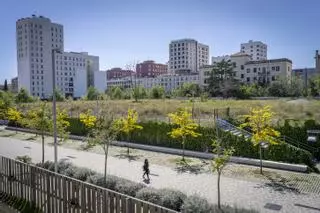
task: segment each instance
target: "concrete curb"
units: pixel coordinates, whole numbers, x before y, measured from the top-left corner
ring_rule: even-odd
[[[111,145],[122,147],[126,147],[144,150],[164,153],[178,155],[182,155],[183,150],[179,149],[147,145],[134,143],[130,143],[121,141],[115,141]],[[292,164],[272,161],[264,160],[262,162],[263,167],[290,171],[301,172],[307,172],[309,166],[298,164]],[[256,166],[260,166],[260,160],[256,159],[240,157],[231,157],[230,162],[248,165]],[[205,159],[213,159],[216,155],[212,154],[212,153],[192,151],[188,150],[185,150],[185,156],[198,158]],[[37,133],[38,131],[29,129],[10,127],[6,127],[5,129],[14,131],[18,131],[30,133]],[[69,135],[69,138],[74,140],[85,141],[87,138],[83,136]],[[48,132],[46,135],[50,135]]]

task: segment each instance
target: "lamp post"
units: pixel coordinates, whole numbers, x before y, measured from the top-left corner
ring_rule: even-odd
[[[58,49],[52,49],[52,74],[53,78],[52,82],[53,86],[52,96],[53,118],[53,129],[54,147],[54,171],[57,172],[58,172],[57,163],[58,159],[57,140],[57,133],[56,116],[56,95],[55,90],[56,92],[56,85],[55,87],[56,82],[55,69],[55,53],[58,52],[59,54],[60,50]]]
[[[263,174],[262,167],[262,149],[265,149],[269,147],[267,146],[269,146],[267,142],[260,141],[262,142],[259,143],[259,147],[260,159],[260,174]]]

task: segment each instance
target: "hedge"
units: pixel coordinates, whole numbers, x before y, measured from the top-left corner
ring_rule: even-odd
[[[135,131],[131,134],[130,142],[135,143],[181,149],[181,143],[176,139],[172,139],[168,134],[174,126],[170,124],[163,122],[148,121],[139,123],[144,129]],[[295,147],[285,143],[282,143],[278,145],[272,145],[263,153],[264,157],[263,158],[267,160],[279,161],[288,163],[305,164],[311,167],[314,167],[314,163],[312,159],[312,155],[307,151]],[[235,147],[235,151],[234,156],[253,158],[259,158],[259,151],[257,146],[255,146],[249,141],[242,137],[239,137],[226,132],[222,133],[226,147]],[[216,136],[214,128],[204,127],[199,127],[198,131],[202,135],[196,138],[189,138],[184,145],[187,150],[199,151],[203,152],[206,151],[211,151],[211,147],[212,141]],[[69,130],[71,134],[80,135],[87,132],[85,128],[78,119],[72,117]],[[120,134],[117,140],[124,141],[128,141],[127,135]]]

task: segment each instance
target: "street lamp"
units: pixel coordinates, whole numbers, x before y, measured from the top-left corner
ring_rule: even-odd
[[[269,145],[267,142],[262,141],[259,143],[259,147],[260,159],[260,174],[263,174],[262,169],[262,149],[267,149]]]
[[[55,90],[56,92],[56,86],[55,66],[55,53],[61,53],[61,50],[59,49],[52,49],[52,75],[53,79],[52,81],[53,87],[52,96],[52,100],[53,106],[52,104],[53,110],[53,129],[54,147],[54,171],[57,172],[58,172],[57,162],[58,160],[57,139],[57,135],[56,116],[56,95]]]

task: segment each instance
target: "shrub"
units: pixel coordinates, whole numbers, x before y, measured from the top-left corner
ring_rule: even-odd
[[[87,168],[81,167],[79,168],[77,168],[75,174],[74,172],[74,176],[73,177],[77,179],[82,181],[86,181],[89,176],[96,174],[97,173]]]
[[[57,170],[58,168],[58,173],[62,173],[60,174],[65,173],[63,172],[69,168],[69,167],[73,166],[71,162],[67,160],[60,160],[58,163],[57,168],[58,166]]]
[[[127,195],[135,197],[137,192],[141,189],[145,187],[143,184],[133,182],[128,180],[122,179],[118,180],[115,187],[115,191],[119,192],[123,194],[127,194]]]
[[[161,192],[158,190],[153,188],[147,187],[145,188],[143,188],[136,193],[136,197],[139,199],[153,203],[160,205],[161,205]]]
[[[53,171],[54,171],[54,166],[55,168],[54,162],[50,161],[45,161],[43,164],[41,163],[36,164],[36,166],[41,167],[48,170]]]
[[[187,197],[185,194],[179,191],[174,190],[170,189],[161,189],[159,190],[161,197],[161,205],[167,208],[172,209],[177,211],[181,211],[181,208],[184,201]]]
[[[65,175],[69,177],[74,177],[75,172],[76,174],[77,168],[77,167],[73,165],[70,165],[69,167],[62,171],[61,172],[62,175]]]
[[[98,173],[93,175],[88,176],[87,180],[86,181],[86,182],[102,187],[107,188],[106,186],[106,182],[104,178],[104,175]]]
[[[185,213],[206,213],[213,212],[213,205],[209,204],[207,200],[203,198],[193,195],[194,196],[189,196],[184,202],[183,206],[182,207],[182,212]]]
[[[29,155],[26,155],[22,156],[17,156],[16,159],[17,160],[22,162],[25,163],[29,164],[33,162],[32,161],[31,157],[27,156]]]
[[[107,175],[107,178],[105,183],[105,187],[111,190],[115,190],[117,184],[120,180],[122,178],[116,177],[118,176]]]

